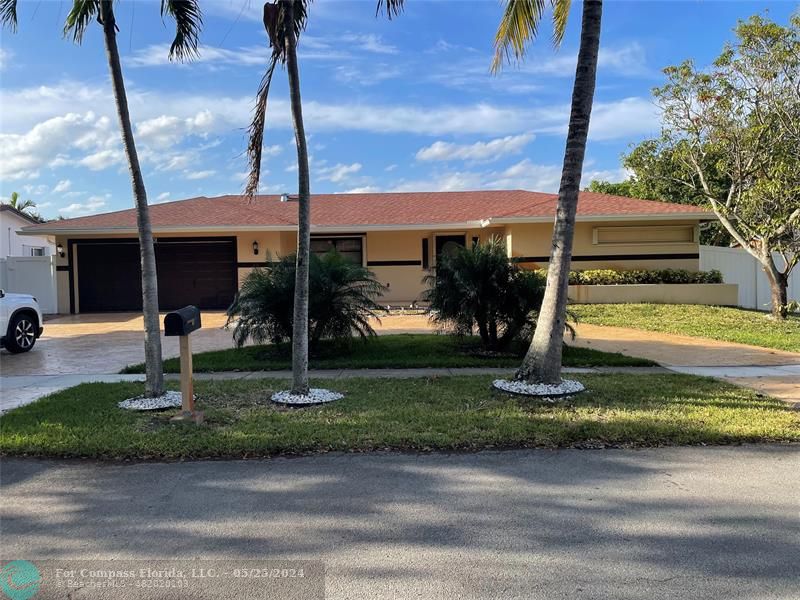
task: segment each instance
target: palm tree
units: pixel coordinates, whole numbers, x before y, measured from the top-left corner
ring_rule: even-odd
[[[545,294],[531,345],[515,378],[532,383],[559,383],[561,379],[561,361],[566,318],[568,284],[578,197],[595,87],[601,25],[602,0],[584,0],[579,53],[572,95],[570,117],[555,220]],[[528,42],[537,37],[539,24],[546,6],[545,0],[509,0],[495,38],[495,55],[492,67],[495,73],[513,52],[515,60],[523,59]],[[553,10],[554,44],[559,45],[565,33],[571,0],[549,0]]]
[[[18,192],[12,192],[8,204],[13,208],[20,212],[25,213],[26,211],[30,213],[30,209],[35,208],[36,206],[35,202],[29,199],[27,200],[21,201]]]
[[[72,8],[67,17],[64,28],[64,36],[71,35],[74,41],[80,44],[90,23],[96,19],[103,29],[106,54],[110,72],[116,108],[129,167],[136,210],[140,252],[145,333],[145,358],[146,372],[145,395],[152,397],[164,394],[164,384],[159,319],[156,265],[151,224],[145,187],[134,139],[116,38],[117,28],[113,10],[113,0],[74,0]],[[202,17],[196,0],[161,0],[161,16],[170,15],[176,22],[176,34],[170,49],[170,58],[182,60],[192,57],[197,51],[198,37],[202,22]],[[0,0],[0,22],[15,31],[17,24],[16,0]]]
[[[266,118],[267,103],[272,77],[278,63],[286,65],[291,109],[298,161],[298,234],[296,259],[292,346],[292,394],[308,394],[308,349],[309,345],[308,328],[310,233],[310,211],[311,203],[309,162],[302,110],[299,69],[296,50],[298,37],[306,27],[310,0],[272,0],[265,3],[263,9],[263,23],[270,42],[271,55],[259,88],[253,118],[250,125],[247,153],[249,165],[249,175],[244,194],[252,199],[258,191],[260,177],[263,141]],[[377,11],[385,9],[390,19],[402,10],[403,0],[379,0]]]

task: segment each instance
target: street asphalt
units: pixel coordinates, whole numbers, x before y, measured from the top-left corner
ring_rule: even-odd
[[[25,559],[300,559],[324,561],[327,598],[535,599],[610,598],[798,600],[800,585],[800,446],[766,446],[696,447],[631,450],[547,450],[415,455],[403,454],[328,455],[270,460],[164,463],[108,463],[5,458],[0,464],[2,558]]]

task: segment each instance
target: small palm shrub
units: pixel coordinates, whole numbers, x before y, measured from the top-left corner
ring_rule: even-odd
[[[544,295],[545,279],[540,273],[522,269],[508,258],[504,244],[496,237],[467,249],[462,247],[452,254],[444,254],[437,258],[437,265],[433,273],[424,279],[428,287],[424,299],[431,304],[432,318],[442,329],[449,330],[458,335],[470,335],[477,329],[483,348],[490,350],[498,350],[507,347],[513,340],[530,337]]]
[[[384,309],[375,301],[384,293],[384,287],[369,270],[348,260],[334,250],[321,257],[311,254],[309,265],[309,342],[312,349],[323,339],[347,341],[355,334],[365,339],[376,334],[369,321]],[[240,347],[249,339],[256,343],[278,343],[291,340],[293,329],[293,314],[296,260],[295,255],[289,255],[262,268],[256,268],[248,274],[227,313],[229,324],[235,320],[233,335],[235,343]]]

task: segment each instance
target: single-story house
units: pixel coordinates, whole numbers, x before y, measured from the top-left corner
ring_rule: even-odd
[[[419,299],[426,270],[435,265],[437,256],[447,243],[466,245],[498,236],[504,239],[509,255],[528,268],[547,267],[557,196],[521,190],[487,190],[481,191],[342,194],[317,194],[312,197],[312,252],[324,253],[332,248],[370,268],[387,288],[383,303],[407,303]],[[149,208],[156,245],[160,307],[166,310],[192,303],[207,309],[227,308],[244,276],[269,258],[291,253],[296,249],[297,200],[289,196],[258,196],[251,201],[238,195],[201,197],[153,205]],[[573,269],[699,269],[699,223],[713,219],[713,214],[693,206],[582,192],[579,202],[573,252]],[[54,235],[57,243],[57,280],[59,312],[134,311],[141,309],[141,285],[135,209],[131,209],[28,226],[25,235]]]

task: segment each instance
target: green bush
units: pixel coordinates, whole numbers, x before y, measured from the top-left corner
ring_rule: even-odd
[[[374,274],[364,267],[348,260],[334,250],[321,257],[311,254],[309,265],[309,342],[312,349],[323,339],[348,340],[355,334],[363,338],[376,334],[368,321],[384,309],[375,301],[384,291],[384,286],[376,280]],[[240,347],[249,339],[258,344],[269,342],[276,343],[292,339],[296,257],[292,254],[274,262],[268,262],[265,267],[255,269],[248,274],[227,313],[229,323],[236,321],[233,333],[234,341]]]
[[[425,281],[429,287],[424,298],[431,305],[433,320],[441,327],[458,335],[470,335],[477,329],[483,348],[493,350],[505,348],[512,340],[529,337],[534,326],[536,312],[540,309],[544,293],[545,279],[541,273],[522,269],[509,259],[504,244],[496,237],[487,242],[468,248],[459,248],[454,253],[439,255],[434,273],[426,277]]]
[[[723,283],[722,275],[718,270],[704,271],[691,271],[680,269],[618,271],[608,269],[604,270],[570,271],[570,285],[609,285],[632,284],[668,284]]]

